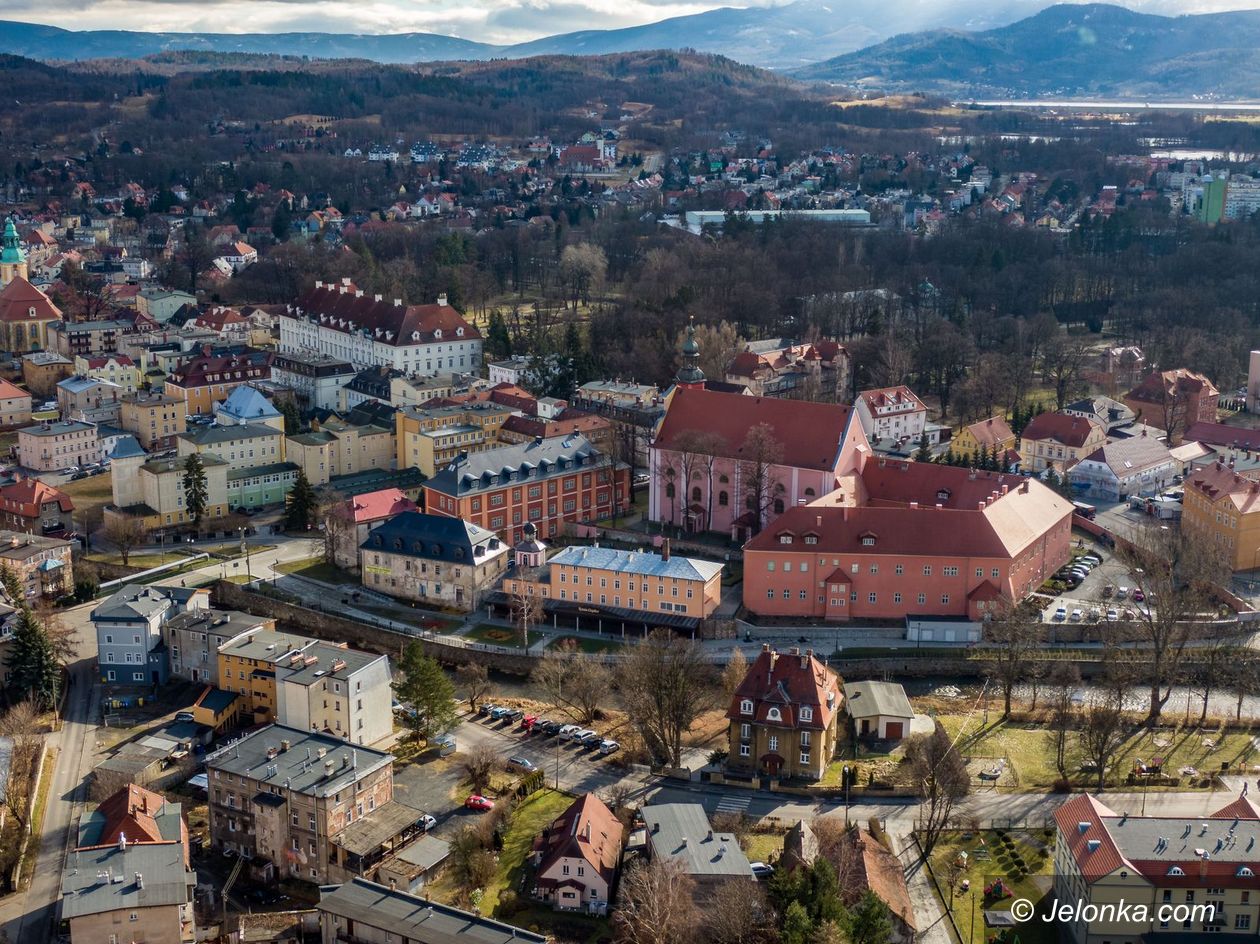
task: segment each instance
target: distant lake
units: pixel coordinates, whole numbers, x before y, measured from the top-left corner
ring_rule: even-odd
[[[1225,112],[1260,112],[1260,103],[1214,102],[1167,102],[1056,100],[1029,100],[957,101],[953,103],[956,107],[975,106],[1001,108],[1075,109],[1155,110],[1208,111]]]
[[[1255,155],[1238,152],[1207,148],[1180,147],[1176,148],[1155,149],[1150,152],[1150,157],[1175,161],[1194,160],[1207,160],[1226,161],[1232,163],[1244,163],[1254,159]]]

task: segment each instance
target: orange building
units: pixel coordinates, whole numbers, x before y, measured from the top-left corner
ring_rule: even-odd
[[[620,512],[629,500],[630,483],[629,468],[601,453],[579,434],[484,450],[461,458],[424,483],[424,508],[427,513],[461,518],[497,533],[507,543],[520,541],[526,521],[534,524],[539,537],[547,538],[561,531],[563,524],[598,520]]]
[[[194,358],[170,373],[164,383],[164,395],[182,399],[186,406],[186,414],[193,415],[213,413],[215,405],[223,401],[238,387],[251,381],[270,380],[273,354],[265,351],[249,350],[242,353],[222,356],[200,356]]]
[[[1194,469],[1186,478],[1181,523],[1183,532],[1201,537],[1218,551],[1234,571],[1250,570],[1260,567],[1260,482],[1249,475],[1241,475],[1224,462],[1219,462]]]

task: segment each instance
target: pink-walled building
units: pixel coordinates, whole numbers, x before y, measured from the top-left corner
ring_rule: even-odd
[[[762,616],[816,617],[831,620],[917,616],[952,616],[979,619],[987,612],[1026,597],[1070,557],[1072,504],[1037,481],[1021,476],[889,459],[871,459],[848,491],[843,488],[811,505],[790,509],[745,545],[743,603],[750,612]]]
[[[743,541],[789,510],[827,495],[859,473],[871,448],[853,410],[845,405],[745,396],[705,389],[703,382],[685,383],[680,381],[669,394],[666,414],[649,451],[649,517],[654,521],[675,525],[694,532],[713,531],[729,533],[735,541]],[[761,452],[773,460],[759,462],[748,450],[750,431],[764,423],[774,446]]]

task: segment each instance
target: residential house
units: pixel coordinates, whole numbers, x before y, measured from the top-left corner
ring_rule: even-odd
[[[365,415],[366,422],[355,421],[362,410],[354,410],[346,420],[336,416],[312,423],[312,431],[286,437],[286,458],[304,471],[308,480],[315,486],[327,484],[333,478],[378,470],[392,470],[396,468],[395,424],[376,421],[376,416]]]
[[[830,492],[858,470],[871,449],[853,409],[842,405],[743,396],[709,390],[697,384],[677,384],[669,395],[665,416],[649,449],[649,519],[695,531],[723,531],[741,542],[771,523],[788,509]],[[768,429],[767,441],[750,442],[750,431]]]
[[[360,549],[372,527],[405,512],[417,512],[417,505],[400,489],[390,488],[357,495],[333,506],[325,519],[325,539],[330,542],[332,562],[338,567],[353,572],[359,572]]]
[[[1085,457],[1069,473],[1070,482],[1083,498],[1114,502],[1133,496],[1148,496],[1160,493],[1180,471],[1181,465],[1173,456],[1165,444],[1150,436],[1143,435],[1107,443]]]
[[[113,503],[104,509],[104,521],[107,526],[115,519],[136,520],[147,532],[165,534],[167,529],[177,530],[193,521],[185,505],[184,477],[186,460],[170,456],[149,458],[133,435],[124,435],[109,455],[111,462]],[[228,463],[210,453],[202,453],[201,460],[206,480],[207,499],[202,521],[208,525],[226,516],[231,508],[228,498]]]
[[[220,676],[219,648],[245,633],[275,629],[275,619],[258,617],[238,611],[221,609],[205,605],[200,605],[168,615],[161,625],[162,636],[169,656],[171,676],[219,688],[224,684]]]
[[[751,895],[754,881],[750,865],[734,834],[714,831],[702,804],[697,803],[650,804],[641,810],[646,830],[646,846],[649,858],[654,861],[673,861],[693,882],[693,899],[702,907],[718,888],[729,882],[748,883]]]
[[[449,303],[444,293],[431,305],[404,305],[401,299],[385,300],[381,295],[368,296],[347,278],[340,283],[318,282],[280,317],[280,352],[312,351],[348,360],[357,368],[385,366],[408,374],[479,370],[481,363],[482,337]]]
[[[366,746],[353,746],[332,735],[271,724],[247,734],[206,757],[210,846],[214,851],[238,856],[250,862],[249,876],[268,881],[283,877],[322,885],[353,879],[372,854],[401,835],[412,836],[419,813],[393,801],[392,755]],[[365,827],[377,835],[369,854],[348,850],[352,834]],[[399,811],[411,818],[405,825],[394,820]]]
[[[904,689],[900,684],[884,681],[868,680],[842,683],[845,710],[853,724],[853,733],[859,738],[897,743],[910,734],[914,714]]]
[[[97,428],[89,423],[74,421],[61,422],[47,422],[18,429],[18,460],[22,467],[38,472],[51,472],[97,462],[101,459]]]
[[[187,417],[184,400],[158,393],[135,393],[121,397],[118,422],[121,429],[132,434],[143,449],[149,452],[169,450],[175,446],[176,438],[187,431]]]
[[[255,248],[244,242],[236,241],[226,246],[222,251],[219,257],[225,261],[231,268],[233,272],[238,272],[258,261],[258,253]]]
[[[340,944],[347,941],[365,941],[378,942],[403,941],[409,944],[546,944],[549,938],[481,915],[478,911],[464,911],[428,898],[411,894],[399,888],[378,884],[355,875],[336,888],[321,888],[317,906],[320,922],[320,944]]]
[[[42,535],[63,534],[73,529],[74,504],[69,495],[37,478],[18,475],[14,481],[0,487],[0,525],[11,531],[22,531]]]
[[[902,861],[871,834],[855,825],[842,838],[843,845],[838,855],[850,866],[846,872],[844,886],[844,902],[847,907],[853,908],[867,892],[871,892],[887,906],[891,925],[888,940],[894,944],[910,944],[921,939],[919,930],[920,920],[916,915],[908,888]]]
[[[629,469],[598,451],[580,435],[534,441],[527,444],[502,446],[474,453],[445,468],[424,483],[423,506],[428,513],[456,517],[497,533],[504,542],[513,543],[521,538],[524,523],[533,522],[540,537],[547,538],[559,532],[565,522],[595,521],[620,512],[629,500]]]
[[[182,588],[130,584],[117,591],[93,609],[91,616],[97,640],[99,673],[102,682],[156,687],[166,682],[170,674],[170,660],[162,624],[181,613],[203,609],[209,605],[209,592]]]
[[[58,599],[74,590],[72,551],[75,545],[70,541],[48,536],[0,529],[0,563],[6,566],[14,573],[23,589],[26,597],[32,604],[38,599]]]
[[[167,844],[181,847],[185,866],[189,863],[188,830],[181,804],[168,801],[164,796],[134,784],[128,784],[104,800],[93,811],[85,813],[79,824],[75,847],[77,851],[112,847],[124,843],[129,846],[141,844]]]
[[[189,455],[197,452],[206,464],[211,458],[226,464],[226,491],[223,498],[230,507],[250,509],[282,503],[296,479],[297,466],[285,460],[283,432],[264,422],[200,425],[175,436],[180,467]]]
[[[1106,396],[1092,396],[1067,404],[1061,412],[1068,415],[1086,418],[1098,424],[1109,435],[1118,430],[1132,425],[1136,420],[1135,412],[1125,404]]]
[[[395,415],[395,437],[398,468],[414,466],[431,479],[461,455],[477,453],[501,445],[498,433],[514,412],[511,408],[492,402],[472,401],[465,403],[450,403],[399,409]]]
[[[119,386],[128,394],[133,394],[141,388],[142,378],[140,368],[130,356],[116,353],[98,355],[77,355],[74,360],[75,375],[89,377]]]
[[[32,396],[30,392],[18,387],[9,381],[0,379],[0,428],[11,428],[30,424],[32,411]]]
[[[142,287],[136,298],[136,307],[140,312],[159,324],[165,324],[179,310],[186,305],[196,305],[196,297],[183,291],[155,287]]]
[[[579,797],[535,839],[531,859],[534,867],[532,896],[549,904],[556,910],[579,910],[594,914],[606,914],[620,863],[624,830],[617,818],[595,794],[589,793]]]
[[[1233,571],[1248,571],[1260,568],[1260,482],[1255,471],[1241,474],[1225,462],[1219,461],[1186,472],[1182,505],[1181,527],[1184,534],[1196,536],[1220,555]]]
[[[22,379],[32,396],[46,399],[56,397],[57,383],[75,374],[73,361],[53,351],[42,350],[22,355]]]
[[[1072,504],[1039,482],[1022,476],[887,459],[869,461],[855,484],[862,501],[841,490],[809,506],[793,508],[745,545],[743,600],[749,611],[761,615],[835,620],[919,616],[964,617],[975,620],[1034,591],[1070,557]]]
[[[123,337],[140,331],[135,319],[117,318],[86,321],[58,321],[50,323],[47,329],[48,346],[62,355],[72,358],[97,355],[117,351]]]
[[[877,448],[880,444],[916,445],[927,431],[927,408],[917,396],[906,386],[888,388],[860,391],[855,399],[855,410],[868,440]]]
[[[784,778],[821,779],[834,756],[839,738],[838,722],[842,701],[839,676],[810,651],[793,648],[782,655],[765,643],[732,697],[726,714],[729,722],[727,770],[750,777],[759,773]]]
[[[754,396],[776,397],[834,402],[848,397],[851,370],[849,351],[842,345],[829,339],[803,344],[790,340],[778,338],[757,342],[749,342],[726,369],[725,382],[744,386]]]
[[[547,438],[576,434],[584,436],[596,449],[609,454],[615,447],[612,422],[605,417],[572,409],[565,406],[550,419],[540,416],[510,415],[497,433],[501,443],[525,443],[540,437]],[[538,402],[541,409],[544,401]]]
[[[313,352],[294,351],[276,355],[272,363],[271,372],[271,382],[288,387],[295,391],[299,404],[307,409],[334,410],[339,406],[341,386],[355,375],[355,367],[347,360]]]
[[[1082,459],[1106,443],[1106,434],[1098,423],[1080,416],[1070,416],[1060,413],[1044,413],[1032,418],[1021,434],[1021,465],[1026,472],[1040,473],[1052,468],[1058,474],[1063,475]]]
[[[1004,416],[998,414],[965,426],[950,440],[949,448],[956,456],[970,458],[997,455],[1004,471],[1019,462],[1019,455],[1015,448],[1016,438]]]
[[[94,944],[101,941],[118,940],[124,932],[130,940],[156,944],[193,944],[196,934],[192,895],[198,879],[188,865],[184,843],[131,842],[122,837],[115,845],[79,850],[67,856],[62,875],[58,916],[68,925],[71,944]]]
[[[82,376],[74,376],[61,381],[57,386],[57,399],[61,415],[64,419],[98,423],[115,423],[120,418],[120,404],[125,392],[123,388],[109,382]]]
[[[573,615],[596,612],[623,619],[631,625],[659,625],[692,630],[715,613],[721,601],[722,563],[671,555],[667,540],[659,554],[639,548],[629,550],[571,545],[546,560],[545,548],[540,557],[523,560],[518,550],[515,571],[504,582],[503,589],[511,606],[522,595],[541,598],[545,612]],[[522,543],[531,555],[540,545],[527,529]]]
[[[248,719],[247,724],[258,724],[275,720],[278,701],[277,678],[282,667],[288,665],[294,656],[299,656],[317,643],[315,639],[292,633],[262,628],[249,628],[220,645],[217,652],[219,688],[241,695],[241,711]]]
[[[241,353],[222,355],[204,355],[195,357],[170,372],[164,381],[163,390],[164,394],[184,400],[187,414],[192,415],[212,414],[216,404],[222,402],[238,387],[253,381],[270,379],[272,361],[275,355],[270,352],[247,350]]]
[[[458,518],[405,510],[371,529],[360,548],[362,586],[396,597],[467,612],[478,608],[483,594],[498,581],[508,566],[509,558],[508,547],[495,532]]]
[[[316,642],[276,666],[276,719],[280,724],[300,730],[323,731],[358,745],[374,744],[393,733],[392,695],[393,689],[388,656],[351,649],[343,643]]]
[[[1055,810],[1054,897],[1061,902],[1081,903],[1057,924],[1064,939],[1075,944],[1102,944],[1107,941],[1149,940],[1168,936],[1254,938],[1260,919],[1260,811],[1245,795],[1208,815],[1183,816],[1116,813],[1090,794],[1077,794]],[[1150,903],[1143,909],[1116,907],[1120,901]]]
[[[1214,423],[1217,418],[1219,392],[1207,377],[1184,368],[1169,370],[1154,370],[1122,398],[1138,419],[1165,431],[1170,445],[1177,445],[1187,428],[1197,422]]]
[[[25,276],[18,275],[0,289],[0,349],[15,353],[47,350],[50,346],[49,325],[62,320],[62,312],[45,293],[30,283]]]

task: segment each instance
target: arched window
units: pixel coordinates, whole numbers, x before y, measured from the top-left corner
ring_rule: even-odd
[[[767,710],[766,720],[772,722],[778,722],[782,721],[780,709],[776,707],[771,707]]]
[[[701,490],[698,486],[693,488],[691,494],[691,500],[694,502],[700,502],[702,494]]]
[[[675,485],[671,482],[667,482],[665,490],[665,494],[667,498],[672,499],[675,497]]]
[[[721,474],[719,477],[719,482],[723,484],[729,483],[729,477],[725,474]]]
[[[720,507],[726,507],[729,502],[728,491],[720,491],[718,494],[718,503]]]
[[[811,487],[807,487],[804,491],[804,495],[808,497],[814,497],[816,494],[815,490]]]
[[[773,509],[775,514],[782,514],[785,508],[783,500],[780,498],[776,498],[773,504]]]

